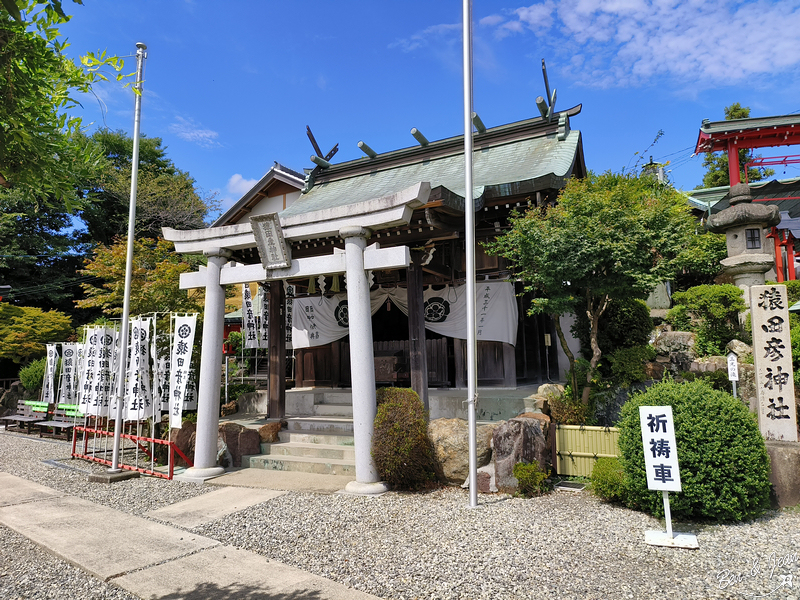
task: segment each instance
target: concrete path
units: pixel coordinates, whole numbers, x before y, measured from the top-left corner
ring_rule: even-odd
[[[299,491],[321,493],[333,493],[344,490],[346,484],[356,479],[351,475],[334,475],[252,468],[244,468],[237,470],[231,470],[220,476],[206,481],[207,485],[222,486],[238,486],[276,490]]]
[[[9,474],[0,473],[0,523],[26,537],[60,558],[105,581],[110,581],[143,599],[197,600],[245,598],[255,600],[367,600],[375,597],[253,553],[224,545],[215,540],[74,497]],[[235,504],[238,510],[279,495],[275,492],[240,488],[224,488],[149,514],[157,518],[187,527],[223,516],[225,509],[218,509],[207,497]],[[185,515],[167,509],[182,505]]]

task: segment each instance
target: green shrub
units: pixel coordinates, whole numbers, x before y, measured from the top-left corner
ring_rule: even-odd
[[[647,344],[653,329],[653,323],[650,315],[650,311],[645,302],[637,299],[613,300],[601,316],[598,325],[598,344],[603,354],[608,355],[620,348],[625,348]],[[592,354],[590,343],[590,323],[584,311],[577,311],[576,319],[570,331],[580,341],[581,352],[585,358],[590,359]]]
[[[625,503],[627,497],[626,492],[626,480],[624,470],[620,461],[618,458],[603,457],[596,460],[591,474],[592,490],[594,494],[606,501]]]
[[[660,516],[663,512],[662,493],[647,489],[639,412],[639,406],[671,406],[675,423],[677,449],[683,491],[670,496],[672,515],[684,519],[708,519],[718,521],[736,521],[757,517],[770,505],[769,458],[755,418],[741,402],[730,395],[713,389],[702,379],[683,384],[668,380],[657,384],[640,394],[635,395],[623,406],[620,424],[619,448],[627,482],[627,505]]]
[[[19,372],[19,378],[24,388],[29,391],[33,391],[41,389],[46,369],[47,361],[47,357],[31,361],[27,366],[21,368]]]
[[[593,423],[593,412],[589,406],[583,404],[580,399],[574,400],[572,395],[571,386],[566,386],[564,395],[559,397],[552,397],[549,402],[552,420],[557,423],[567,425],[589,425]]]
[[[702,285],[691,288],[686,291],[673,294],[672,299],[677,306],[670,310],[666,320],[679,329],[697,332],[696,349],[700,355],[725,355],[725,345],[731,340],[741,336],[742,332],[739,323],[739,313],[746,309],[741,289],[731,283],[721,285]],[[689,319],[687,324],[687,314]]]
[[[550,468],[543,470],[537,462],[529,463],[520,462],[515,464],[513,468],[513,474],[518,482],[518,494],[528,497],[539,496],[551,489],[550,483],[547,480],[550,474]]]
[[[650,345],[640,345],[626,348],[620,348],[607,357],[608,361],[611,366],[611,371],[613,382],[618,385],[624,387],[629,387],[631,384],[645,381],[647,377],[644,366],[646,362],[656,359],[656,352]]]
[[[411,388],[383,388],[376,394],[380,399],[375,420],[372,444],[372,454],[380,478],[397,489],[418,489],[434,481],[436,477],[435,472],[433,447],[427,433],[427,416],[420,398]]]
[[[228,401],[236,401],[244,394],[255,392],[256,390],[254,385],[242,383],[228,383]],[[220,391],[220,399],[221,403],[225,403],[225,387],[223,384]]]

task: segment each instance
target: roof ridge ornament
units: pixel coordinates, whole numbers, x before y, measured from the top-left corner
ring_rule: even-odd
[[[554,88],[551,94],[546,68],[545,59],[542,57],[542,71],[547,99],[547,103],[542,96],[538,96],[535,101],[543,119],[545,119],[550,123],[555,113],[555,106],[557,94],[557,90]]]

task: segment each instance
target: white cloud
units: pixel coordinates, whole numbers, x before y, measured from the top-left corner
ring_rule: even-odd
[[[221,146],[217,140],[219,134],[215,131],[203,128],[191,119],[186,119],[180,116],[175,117],[176,122],[169,125],[169,131],[175,134],[180,138],[198,145],[205,148],[209,148],[217,146]]]
[[[235,196],[240,197],[252,189],[254,185],[258,182],[258,179],[246,179],[240,174],[236,173],[230,177],[226,186],[227,191]]]
[[[399,48],[405,52],[410,52],[418,49],[424,47],[441,44],[444,40],[452,39],[455,34],[460,41],[462,26],[459,22],[455,24],[441,24],[428,27],[420,32],[414,34],[407,38],[400,39],[388,46],[391,48]]]
[[[702,87],[737,83],[766,74],[786,74],[800,67],[800,5],[794,0],[706,0],[564,0],[560,2],[545,1],[507,11],[508,18],[487,17],[481,23],[495,28],[495,37],[500,39],[529,32],[563,58],[566,74],[575,81],[599,87],[643,85],[666,74],[685,85]],[[570,60],[576,54],[584,55],[585,61]]]

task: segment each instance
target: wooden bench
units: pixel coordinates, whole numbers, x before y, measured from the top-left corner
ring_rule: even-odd
[[[6,416],[1,419],[5,425],[5,430],[8,430],[9,424],[15,424],[18,429],[22,430],[24,425],[27,429],[27,433],[31,434],[32,426],[36,423],[47,419],[49,410],[51,405],[45,402],[30,400],[25,401],[19,400],[17,408],[17,414]]]
[[[78,421],[83,419],[85,415],[81,413],[77,404],[71,404],[59,403],[56,407],[51,420],[35,422],[39,429],[39,438],[47,433],[53,437],[57,437],[62,431],[67,439],[69,439],[69,432],[73,430]],[[46,432],[45,429],[51,429],[51,432]]]

